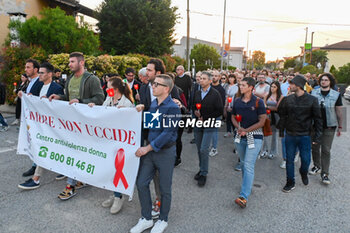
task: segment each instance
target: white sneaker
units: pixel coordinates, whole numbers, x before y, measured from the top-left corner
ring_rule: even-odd
[[[231,132],[228,132],[224,134],[225,139],[227,137],[231,137],[232,136]]]
[[[144,218],[140,218],[137,224],[132,228],[131,227],[130,233],[140,233],[147,229],[151,228],[154,225],[153,220],[147,220]]]
[[[286,167],[286,162],[287,161],[283,160],[280,166],[280,168],[285,169]]]
[[[260,159],[264,159],[268,156],[268,152],[267,151],[263,151],[265,152],[260,153],[259,157]]]
[[[19,124],[19,120],[17,119],[15,119],[11,124],[12,126],[17,125]]]
[[[3,126],[0,128],[0,132],[3,132],[8,131],[9,127],[10,126]]]
[[[298,162],[299,158],[299,154],[298,154],[296,155],[295,156],[294,162],[296,162],[294,163]]]
[[[167,227],[168,225],[168,223],[167,222],[162,220],[158,220],[155,224],[150,233],[163,233]]]
[[[124,196],[123,194],[121,198],[117,197],[114,197],[114,201],[112,206],[111,207],[110,212],[111,214],[115,214],[119,212],[121,209],[123,205],[124,200],[125,200]]]
[[[110,196],[107,200],[105,200],[102,204],[103,207],[107,208],[111,207],[114,201],[114,195]]]
[[[214,148],[213,147],[209,153],[209,156],[213,157],[217,155],[218,153],[217,149]]]

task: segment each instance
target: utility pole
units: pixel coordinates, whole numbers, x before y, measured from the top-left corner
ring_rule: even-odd
[[[189,55],[190,45],[189,47],[190,41],[190,24],[189,7],[189,0],[187,0],[187,32],[186,49],[186,55],[187,69],[189,72],[190,68],[190,64]]]
[[[248,51],[249,41],[249,33],[253,30],[248,30],[247,35],[247,45],[246,54],[247,58],[246,63],[246,69],[248,69],[248,61],[250,57],[250,54],[248,54],[249,50]]]
[[[224,58],[223,56],[224,52],[225,40],[225,24],[226,8],[226,0],[224,0],[224,10],[223,25],[223,31],[222,42],[221,57],[221,70],[223,70],[223,62]]]
[[[306,27],[306,33],[304,46],[304,50],[303,63],[302,67],[304,67],[306,55],[306,50],[305,46],[306,48],[307,39],[308,31],[308,27]]]
[[[310,65],[312,62],[312,56],[313,42],[313,38],[314,32],[312,32],[311,35],[311,47],[310,60]]]

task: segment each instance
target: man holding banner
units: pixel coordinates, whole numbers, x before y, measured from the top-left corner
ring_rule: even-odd
[[[53,75],[54,67],[53,65],[47,62],[45,62],[40,65],[39,74],[39,81],[44,83],[43,84],[39,90],[39,97],[42,97],[47,98],[47,96],[49,96],[53,94],[63,94],[63,90],[61,86],[52,80]],[[24,183],[18,185],[19,188],[26,190],[30,190],[35,189],[40,187],[40,178],[44,170],[41,166],[36,166],[35,171],[33,178],[31,178]]]
[[[78,103],[82,103],[86,104],[90,103],[94,103],[97,105],[101,105],[104,100],[104,94],[102,90],[100,82],[98,78],[89,72],[85,71],[84,67],[85,63],[83,54],[79,52],[72,52],[69,57],[69,68],[73,74],[67,80],[65,86],[65,90],[64,95],[58,95],[54,94],[49,97],[50,102],[52,99],[69,101],[69,104]],[[57,197],[62,200],[66,200],[70,198],[75,195],[75,188],[77,181],[71,178],[68,178],[66,188]]]
[[[139,233],[152,227],[152,233],[164,232],[168,225],[168,214],[170,210],[171,200],[171,190],[173,170],[176,157],[176,147],[175,147],[177,135],[177,124],[179,119],[180,109],[174,102],[169,94],[173,88],[174,84],[171,78],[167,75],[162,74],[157,76],[152,84],[153,95],[157,98],[152,102],[148,112],[144,112],[144,116],[151,115],[151,119],[148,123],[146,116],[143,124],[151,123],[148,138],[149,144],[138,149],[135,154],[140,157],[140,166],[137,181],[138,194],[141,206],[141,217],[136,225],[129,231],[132,233]],[[157,170],[159,173],[161,196],[161,203],[159,220],[154,225],[152,218],[152,203],[149,185],[154,176]],[[156,122],[157,126],[153,127]]]

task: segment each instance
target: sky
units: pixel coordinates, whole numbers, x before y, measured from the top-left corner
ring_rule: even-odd
[[[307,43],[311,43],[311,32],[314,32],[313,37],[313,47],[320,47],[350,39],[350,19],[348,11],[350,5],[350,1],[346,0],[318,1],[319,0],[295,0],[291,1],[271,0],[246,0],[242,1],[226,0],[225,42],[228,43],[228,39],[229,31],[232,30],[231,41],[231,47],[242,47],[246,50],[248,38],[248,30],[250,30],[249,35],[248,51],[260,50],[265,52],[267,61],[272,61],[286,57],[299,55],[301,51],[300,47],[305,43],[306,32],[305,28],[308,27]],[[190,0],[190,37],[196,38],[222,44],[224,5],[224,0]],[[175,38],[179,42],[180,39],[187,34],[187,0],[172,0],[172,5],[178,8],[179,19],[175,27]],[[94,9],[104,0],[80,0],[81,4]],[[281,23],[286,21],[294,23]]]

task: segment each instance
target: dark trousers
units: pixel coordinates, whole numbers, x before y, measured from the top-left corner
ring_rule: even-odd
[[[322,169],[321,175],[324,174],[329,174],[330,158],[330,152],[335,133],[336,129],[337,128],[328,128],[323,130],[321,139],[321,143],[315,144],[317,145],[312,145],[312,157],[314,165]]]
[[[16,119],[20,119],[21,113],[21,99],[19,98],[17,98],[16,109],[15,108]]]
[[[176,160],[180,160],[181,158],[182,146],[183,148],[182,142],[181,140],[184,129],[185,128],[179,127],[178,130],[177,134],[176,147]]]
[[[157,152],[152,151],[145,155],[141,157],[139,171],[136,184],[137,184],[138,194],[141,206],[141,214],[147,221],[152,219],[151,211],[152,213],[152,204],[151,195],[149,187],[150,183],[154,176],[157,169],[159,173],[159,182],[161,197],[160,217],[158,218],[161,220],[168,221],[168,214],[170,210],[171,202],[171,192],[172,180],[174,165],[176,157],[176,149],[175,145],[167,149],[163,149]]]
[[[286,142],[285,140],[286,146],[286,165],[287,181],[290,181],[294,183],[295,179],[294,178],[294,163],[295,155],[298,147],[299,150],[301,162],[300,173],[306,175],[308,172],[309,167],[311,159],[311,137],[309,136],[293,136],[286,133]]]

